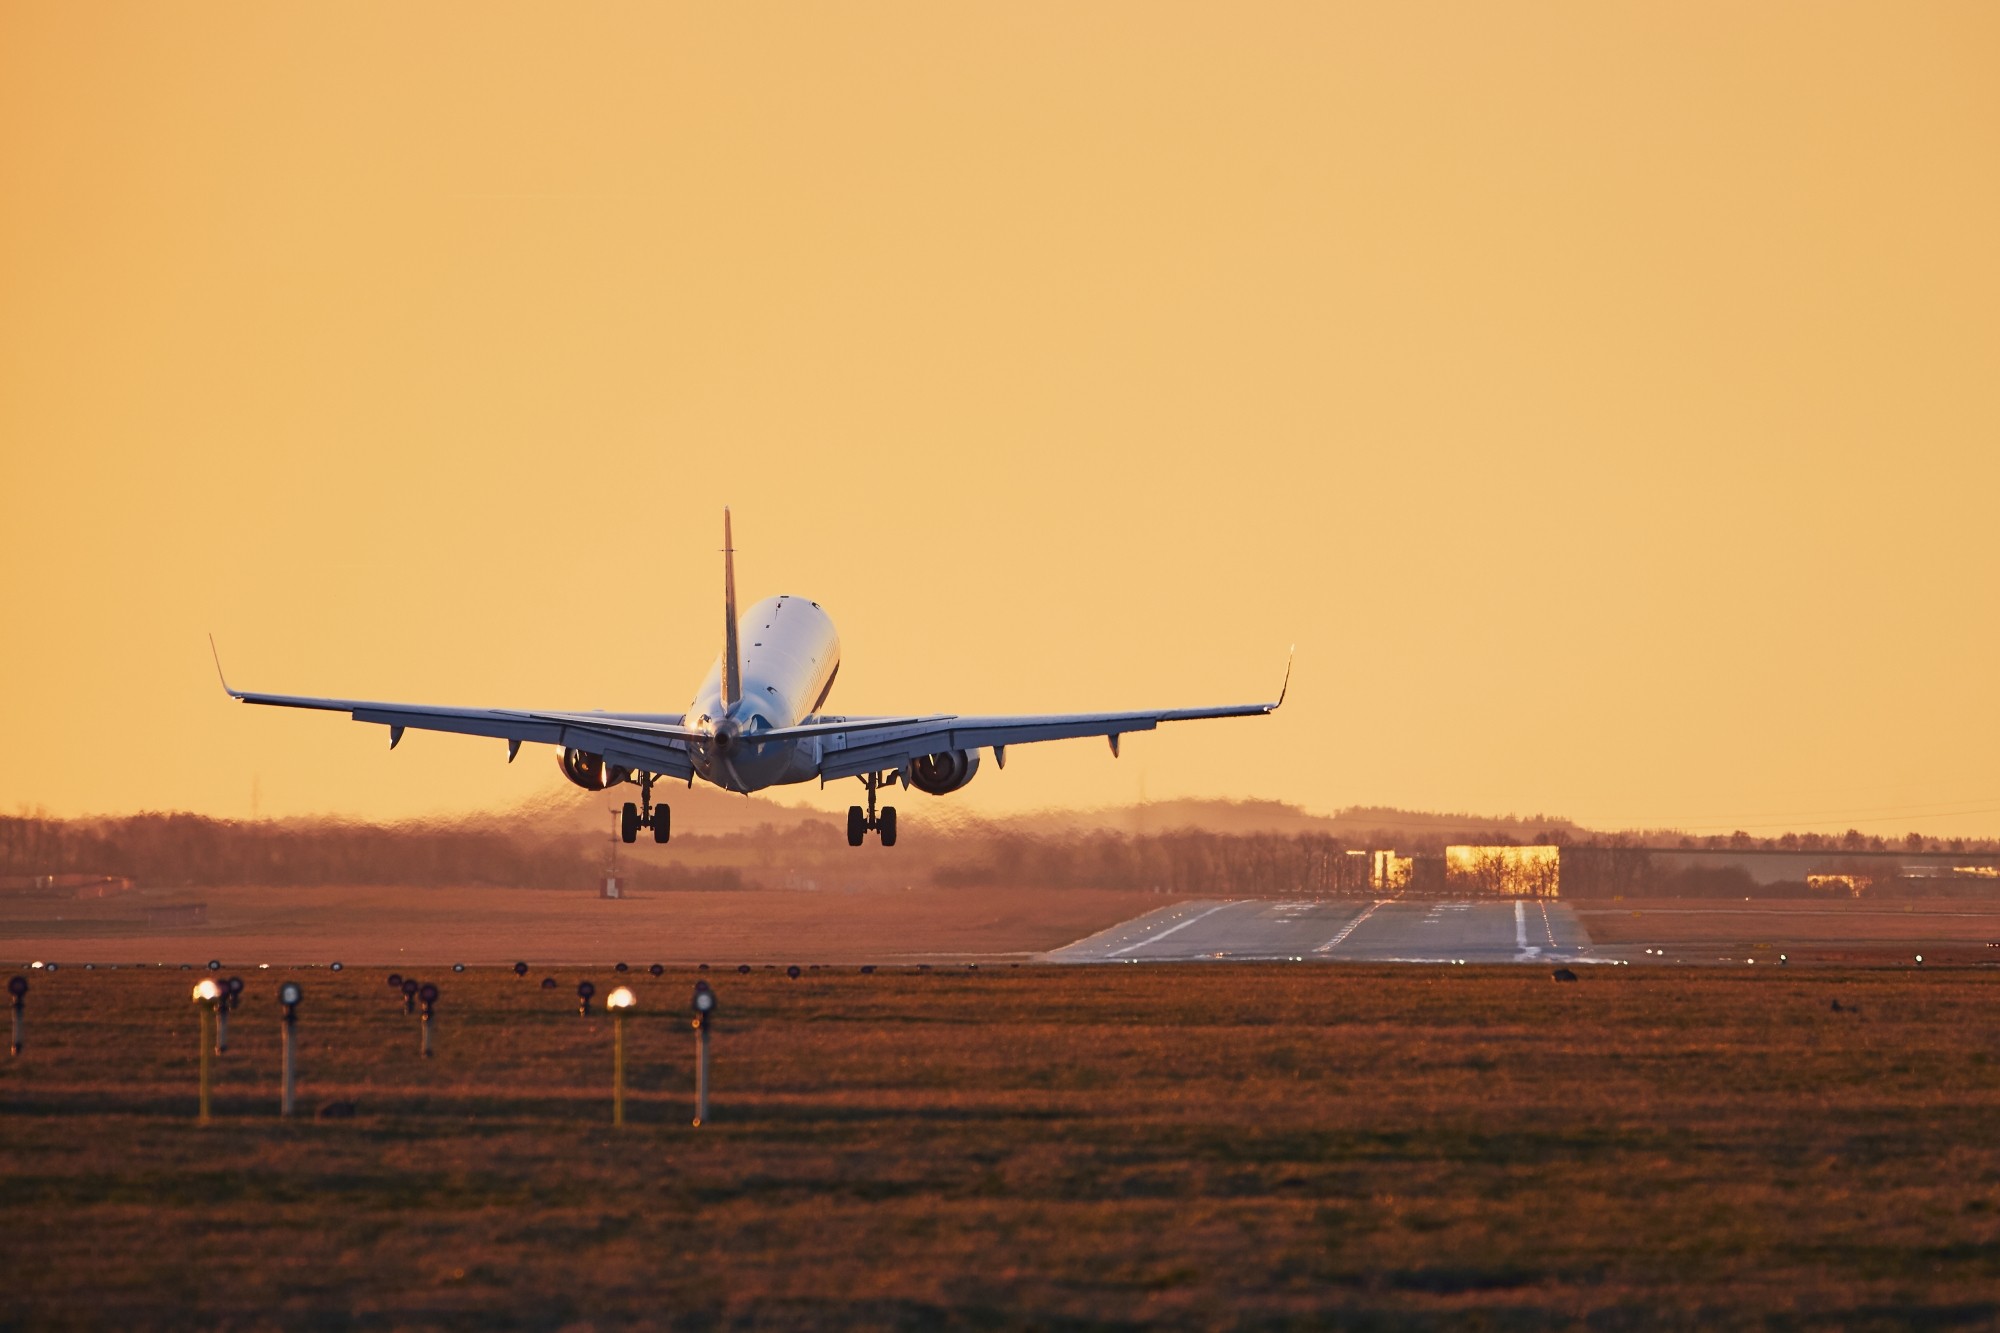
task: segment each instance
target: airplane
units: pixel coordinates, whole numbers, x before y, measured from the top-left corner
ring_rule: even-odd
[[[210,636],[222,689],[243,703],[346,712],[356,721],[387,725],[392,750],[409,728],[504,739],[510,764],[525,742],[560,747],[559,768],[568,781],[590,792],[635,783],[641,799],[623,805],[619,836],[629,845],[647,828],[659,844],[670,841],[671,807],[653,802],[653,787],[664,778],[704,781],[744,795],[777,785],[858,777],[865,786],[867,804],[848,808],[847,842],[858,847],[872,831],[886,848],[897,842],[896,808],[877,804],[878,792],[898,783],[938,797],[959,790],[971,781],[987,748],[1002,769],[1012,746],[1049,740],[1105,736],[1116,758],[1121,736],[1171,721],[1271,714],[1282,705],[1289,683],[1290,661],[1277,700],[1246,705],[1080,714],[971,716],[835,716],[822,713],[840,666],[840,640],[831,618],[818,603],[796,595],[769,596],[738,616],[730,512],[724,508],[724,647],[683,714],[487,709],[283,695],[237,690],[229,685]]]

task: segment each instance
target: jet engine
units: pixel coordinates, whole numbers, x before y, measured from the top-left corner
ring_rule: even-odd
[[[572,748],[563,750],[559,758],[559,768],[567,779],[584,790],[597,791],[629,781],[631,770],[616,764],[607,765],[602,756]]]
[[[910,783],[920,790],[933,795],[944,795],[964,787],[973,777],[979,767],[979,752],[975,751],[948,751],[922,756],[910,765],[909,775]]]

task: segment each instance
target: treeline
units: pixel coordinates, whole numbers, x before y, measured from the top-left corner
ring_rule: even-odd
[[[1268,894],[1274,892],[1361,892],[1367,890],[1370,858],[1350,855],[1343,840],[1322,835],[1220,834],[1186,829],[1140,835],[1106,832],[1052,838],[997,831],[957,844],[958,858],[935,866],[930,877],[940,886],[999,887],[1028,884],[1056,888],[1136,888],[1183,894]]]
[[[0,875],[13,882],[40,876],[82,873],[127,876],[146,886],[317,885],[433,886],[464,885],[523,887],[590,883],[603,873],[603,839],[543,832],[510,832],[492,823],[381,825],[326,820],[238,822],[187,814],[144,814],[78,821],[0,815]],[[620,875],[637,888],[740,888],[743,875],[733,867],[635,863],[620,866]]]
[[[617,873],[630,889],[683,889],[820,887],[925,882],[951,887],[1141,888],[1188,894],[1367,892],[1370,857],[1350,854],[1343,840],[1325,835],[1227,834],[1182,829],[1142,835],[1102,832],[1049,836],[1024,834],[989,825],[957,830],[932,829],[887,856],[849,848],[837,828],[805,825],[716,836],[682,836],[666,848],[620,848]],[[81,873],[130,877],[148,887],[374,885],[395,886],[594,887],[605,873],[606,838],[528,825],[512,828],[489,820],[388,826],[325,820],[239,822],[185,814],[143,814],[124,818],[79,820],[0,816],[0,880],[22,888],[38,877]]]

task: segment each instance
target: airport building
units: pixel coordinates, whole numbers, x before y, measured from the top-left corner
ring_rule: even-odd
[[[1398,855],[1394,850],[1349,851],[1327,888],[1333,891],[1484,898],[1753,897],[1955,897],[2000,899],[2000,853],[1703,848],[1579,844],[1483,845],[1448,845],[1441,854]]]
[[[1560,893],[1562,848],[1553,844],[1488,846],[1454,845],[1446,847],[1444,868],[1446,884],[1450,890],[1477,896],[1506,897],[1556,897]]]

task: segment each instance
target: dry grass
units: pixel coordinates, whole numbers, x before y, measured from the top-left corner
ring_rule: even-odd
[[[1015,1326],[1894,1327],[2000,1323],[2000,1077],[1986,1033],[1993,979],[1982,972],[1595,971],[1567,986],[1536,970],[1214,967],[853,971],[711,973],[722,998],[714,1123],[690,1129],[689,972],[635,979],[633,1124],[609,1126],[607,1023],[575,1015],[572,970],[553,993],[495,972],[442,973],[440,1056],[428,1065],[379,971],[256,972],[222,1071],[217,1125],[195,1126],[191,972],[70,969],[35,982],[29,1052],[0,1077],[0,1168],[10,1240],[0,1326],[457,1327]],[[275,1120],[276,980],[295,975],[305,983],[305,1101],[354,1100],[354,1120]]]
[[[72,961],[137,963],[227,960],[402,965],[408,960],[509,964],[522,954],[579,964],[623,957],[635,963],[766,961],[778,954],[825,962],[886,962],[911,958],[1025,956],[1063,945],[1173,900],[1138,891],[1020,889],[998,892],[920,887],[798,890],[650,892],[612,902],[573,890],[372,887],[149,889],[99,901],[0,895],[0,938],[15,942],[3,952]],[[160,929],[146,926],[146,908],[197,900],[208,907],[205,925]]]
[[[1691,961],[1721,949],[1732,954],[1788,952],[1793,962],[1881,964],[1909,960],[1920,951],[1929,963],[1984,965],[2000,961],[2000,949],[1988,949],[1988,941],[2000,941],[2000,903],[1962,899],[1789,901],[1675,900],[1573,903],[1573,911],[1596,945],[1660,946]]]

